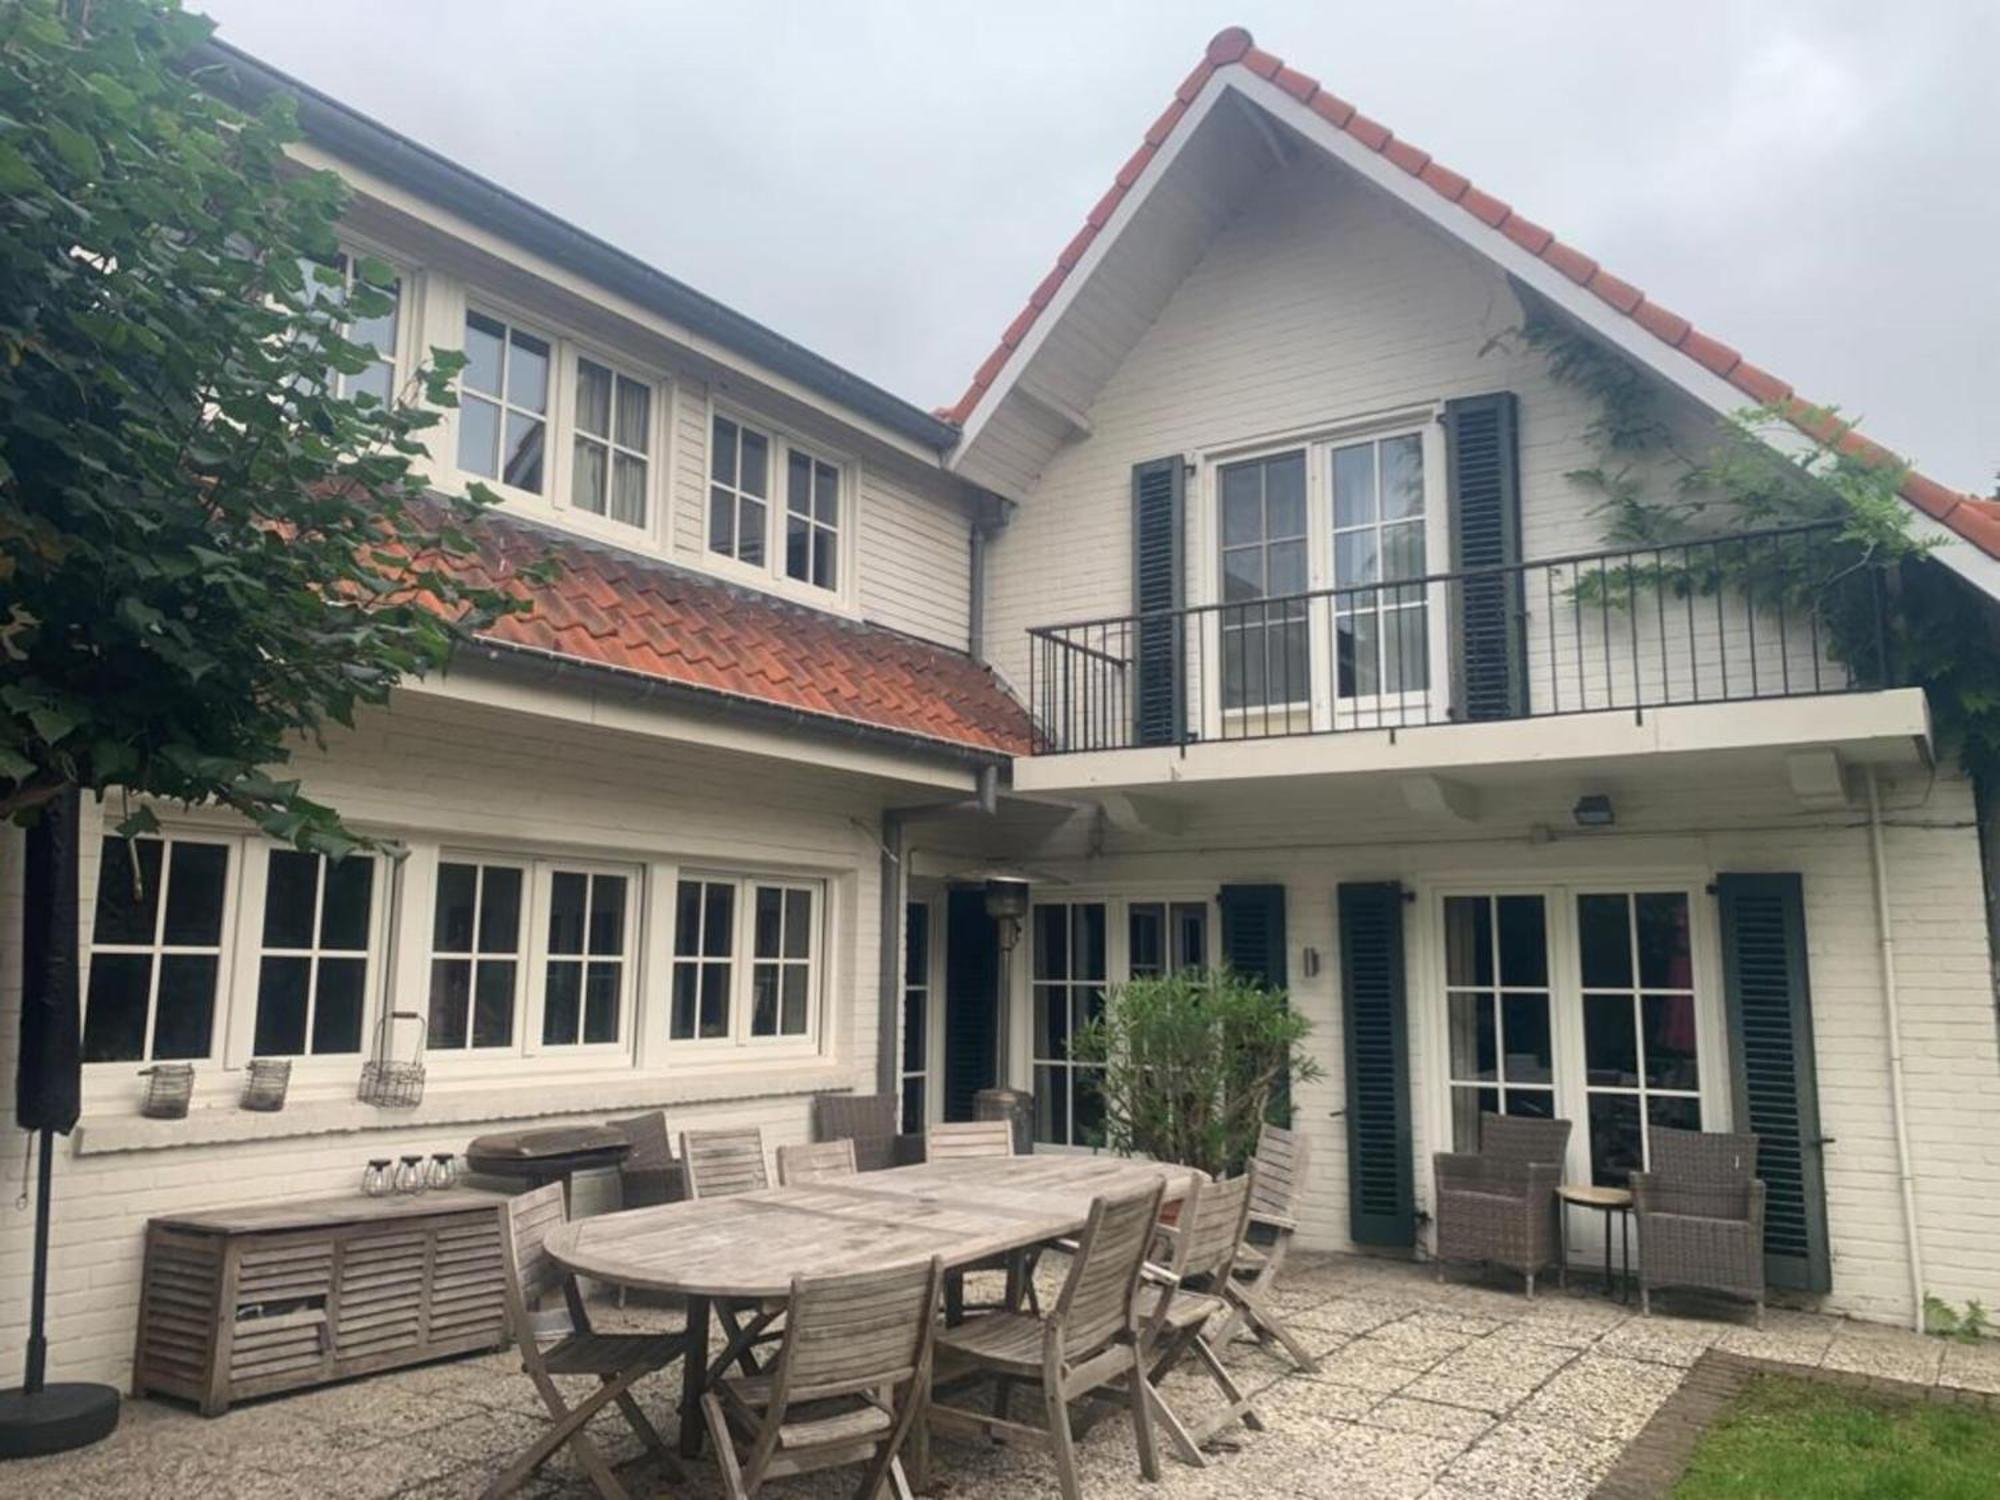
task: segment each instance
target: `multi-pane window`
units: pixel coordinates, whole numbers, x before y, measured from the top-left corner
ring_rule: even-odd
[[[1648,1159],[1648,1137],[1653,1126],[1701,1129],[1697,1007],[1691,946],[1689,900],[1684,892],[1579,894],[1576,904],[1590,1154],[1593,1179],[1600,1184],[1623,1186],[1630,1171],[1642,1168]]]
[[[1222,606],[1220,613],[1223,709],[1259,710],[1305,702],[1308,698],[1309,648],[1306,601],[1293,597],[1308,589],[1306,458],[1303,449],[1225,466],[1220,471]],[[1255,715],[1248,732],[1263,732],[1262,715]]]
[[[767,565],[768,502],[772,444],[769,435],[718,414],[712,427],[709,549],[757,568]]]
[[[675,1040],[726,1038],[729,1034],[733,965],[736,884],[728,881],[681,880],[678,887],[670,1035]]]
[[[356,373],[333,373],[330,378],[333,394],[348,398],[367,394],[385,406],[393,400],[396,387],[396,353],[401,303],[401,281],[392,281],[385,286],[367,283],[369,295],[387,298],[387,308],[375,314],[342,320],[340,331],[349,342],[370,348],[376,357]],[[352,297],[356,281],[355,259],[342,251],[326,262],[307,262],[304,269],[314,299],[344,307]]]
[[[376,862],[370,855],[351,855],[339,861],[290,849],[270,849],[266,857],[253,1046],[256,1055],[282,1057],[355,1053],[361,1051],[374,907]]]
[[[631,881],[623,874],[557,868],[548,872],[543,970],[541,1045],[547,1047],[614,1044],[620,1040],[622,1014],[630,976],[628,930]]]
[[[1477,1151],[1481,1112],[1550,1117],[1556,1113],[1549,960],[1545,901],[1541,895],[1449,896],[1444,903],[1446,966],[1446,1015],[1453,1150]]]
[[[928,1123],[927,1102],[931,944],[931,906],[923,901],[906,904],[900,1083],[902,1132],[912,1134],[922,1132]]]
[[[840,509],[838,468],[798,448],[791,448],[787,458],[787,490],[785,564],[787,577],[831,591],[837,587]]]
[[[1421,437],[1414,433],[1333,448],[1331,470],[1336,697],[1350,699],[1424,691],[1428,688],[1427,609],[1422,579],[1427,573],[1426,500]]]
[[[570,504],[577,508],[637,527],[646,523],[650,447],[651,387],[588,357],[577,356]]]
[[[819,936],[818,886],[755,880],[688,877],[680,881],[677,895],[669,1037],[677,1041],[761,1041],[805,1038],[812,1033],[818,990]]]
[[[809,1028],[814,932],[812,892],[806,888],[758,884],[754,889],[751,1036],[804,1036]]]
[[[1100,1068],[1073,1060],[1073,1041],[1076,1033],[1102,1013],[1107,981],[1106,939],[1107,913],[1103,902],[1037,904],[1033,910],[1033,1053],[1037,1140],[1056,1145],[1096,1145],[1103,1119]]]
[[[551,351],[549,341],[482,312],[467,310],[458,420],[458,468],[537,495],[545,492]]]
[[[117,1062],[207,1058],[211,1054],[221,968],[231,851],[229,844],[174,837],[127,840],[107,836],[101,846],[82,1049],[85,1062]]]
[[[1207,966],[1207,906],[1203,903],[1133,902],[1128,907],[1128,974],[1133,979],[1161,977],[1183,971],[1199,971]]]
[[[433,926],[427,1045],[433,1049],[509,1049],[515,1045],[518,1002],[523,974],[522,947],[526,870],[519,865],[446,859],[438,865]]]

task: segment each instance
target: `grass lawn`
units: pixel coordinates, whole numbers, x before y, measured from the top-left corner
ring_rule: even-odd
[[[1780,1376],[1757,1376],[1700,1440],[1689,1468],[1671,1495],[1677,1500],[1923,1500],[1990,1500],[2000,1493],[2000,1416],[1958,1407],[1885,1401],[1825,1383]]]

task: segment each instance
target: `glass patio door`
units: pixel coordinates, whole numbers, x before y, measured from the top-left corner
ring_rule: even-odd
[[[1550,948],[1545,897],[1538,894],[1450,896],[1444,902],[1446,1012],[1451,1150],[1476,1151],[1481,1112],[1549,1117],[1557,1113],[1554,1031],[1551,1008]]]

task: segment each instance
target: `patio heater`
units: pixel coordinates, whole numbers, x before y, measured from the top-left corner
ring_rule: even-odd
[[[1010,1059],[1012,980],[1012,963],[1030,907],[1030,883],[1025,879],[1004,875],[990,875],[984,882],[984,909],[996,924],[998,955],[994,1087],[980,1091],[979,1104],[982,1118],[992,1110],[1011,1121],[1018,1151],[1032,1134],[1027,1117],[1033,1095],[1012,1089],[1006,1082],[1011,1076]]]
[[[26,894],[22,940],[24,976],[15,1116],[22,1129],[40,1137],[29,1327],[23,1385],[0,1392],[0,1459],[57,1453],[98,1441],[113,1430],[120,1414],[117,1390],[97,1383],[47,1383],[46,1308],[55,1133],[69,1134],[79,1118],[81,1085],[79,986],[78,842],[80,831],[80,794],[73,787],[44,807],[41,818],[28,832],[25,864]]]

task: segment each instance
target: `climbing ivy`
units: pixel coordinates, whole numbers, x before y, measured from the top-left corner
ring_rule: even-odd
[[[1861,678],[1924,688],[1938,739],[1986,786],[2000,773],[2000,638],[1991,604],[1930,556],[1931,544],[1915,535],[1911,509],[1899,494],[1909,466],[1870,448],[1848,453],[1839,445],[1853,427],[1831,408],[1794,409],[1810,436],[1782,410],[1763,406],[1733,413],[1690,447],[1688,431],[1670,421],[1657,382],[1612,348],[1545,316],[1530,318],[1520,332],[1558,381],[1591,399],[1595,413],[1584,434],[1595,461],[1566,475],[1595,498],[1611,547],[1670,548],[1661,560],[1584,578],[1576,590],[1611,608],[1658,588],[1680,595],[1738,591],[1815,612],[1828,653]],[[1747,546],[1722,544],[1721,537],[1815,526]]]

